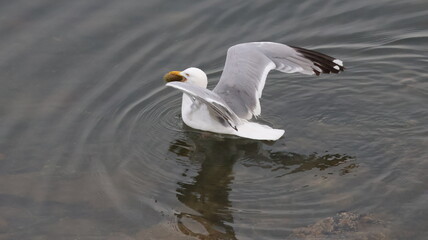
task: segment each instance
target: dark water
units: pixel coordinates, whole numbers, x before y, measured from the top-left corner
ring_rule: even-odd
[[[428,16],[428,2],[424,0],[402,1],[224,1],[141,1],[83,0],[69,1],[37,0],[0,1],[0,239],[296,239],[296,230],[344,212],[371,216],[376,219],[374,226],[344,231],[348,239],[425,239],[428,232]],[[273,41],[314,49],[342,59],[347,67],[343,74],[316,77],[273,72],[268,78],[262,101],[262,121],[286,130],[285,137],[274,143],[231,138],[197,131],[184,126],[180,117],[181,93],[164,87],[163,73],[193,66],[203,68],[208,74],[212,89],[221,74],[227,47],[247,41]],[[317,236],[322,239],[339,239],[336,233],[324,232]]]

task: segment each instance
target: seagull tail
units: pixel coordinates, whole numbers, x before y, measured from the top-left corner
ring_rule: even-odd
[[[253,122],[246,122],[238,126],[238,131],[234,134],[241,137],[246,138],[258,140],[266,140],[275,141],[279,139],[283,135],[285,131],[281,129],[274,129],[268,126]]]

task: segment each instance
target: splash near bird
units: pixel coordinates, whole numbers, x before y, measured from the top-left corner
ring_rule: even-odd
[[[271,42],[252,42],[244,43],[233,46],[228,49],[224,70],[217,85],[212,91],[207,88],[207,76],[202,70],[192,67],[182,71],[173,71],[166,74],[163,79],[168,82],[166,86],[175,88],[183,92],[181,113],[184,123],[190,127],[201,130],[224,134],[230,134],[245,138],[260,140],[277,140],[284,134],[284,130],[272,128],[249,120],[261,114],[260,100],[267,76],[272,69],[287,73],[293,73],[297,72],[309,75],[319,75],[323,73],[338,73],[344,70],[343,61],[318,52],[302,48]]]

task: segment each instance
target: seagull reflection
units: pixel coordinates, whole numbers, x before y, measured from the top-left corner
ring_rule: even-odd
[[[263,149],[263,145],[270,143],[245,139],[231,138],[221,138],[214,134],[188,132],[184,139],[177,139],[170,144],[169,151],[178,158],[184,159],[190,164],[199,168],[195,176],[188,177],[187,181],[178,182],[177,199],[195,212],[181,212],[177,214],[177,222],[179,230],[186,235],[203,239],[237,239],[232,225],[234,221],[231,208],[232,204],[228,197],[231,190],[231,184],[234,180],[233,167],[238,160],[245,159],[244,166],[272,167],[272,170],[283,169],[289,174],[316,169],[322,170],[348,162],[353,157],[337,154],[327,154],[320,156],[318,154],[304,155],[286,152],[273,152]],[[345,174],[358,165],[351,163],[341,170],[341,174]],[[188,176],[185,172],[182,176]]]

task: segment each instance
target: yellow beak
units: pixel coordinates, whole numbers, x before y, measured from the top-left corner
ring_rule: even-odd
[[[186,79],[186,78],[182,76],[180,71],[172,71],[164,75],[163,79],[167,82],[178,81],[184,82]]]

